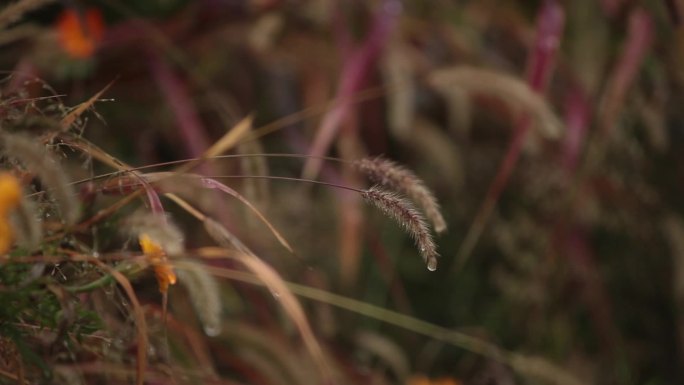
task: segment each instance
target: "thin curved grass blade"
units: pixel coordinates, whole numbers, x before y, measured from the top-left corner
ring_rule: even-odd
[[[207,218],[204,222],[206,231],[222,247],[237,247],[240,252],[227,254],[231,258],[235,259],[240,262],[251,271],[266,286],[288,315],[298,329],[307,348],[317,364],[326,383],[332,383],[331,367],[324,355],[323,350],[315,336],[300,302],[290,290],[285,282],[275,270],[259,258],[244,245],[232,234],[217,222]]]

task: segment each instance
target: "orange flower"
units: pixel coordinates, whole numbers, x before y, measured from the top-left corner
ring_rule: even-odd
[[[171,266],[167,262],[166,254],[161,246],[155,242],[146,234],[141,234],[139,237],[139,243],[143,252],[148,258],[154,269],[155,274],[159,287],[160,292],[164,294],[168,291],[168,287],[175,284],[177,280],[176,274]]]
[[[19,182],[16,177],[15,177],[10,174],[4,173],[0,175],[0,214],[5,214],[9,210],[17,206],[21,199],[21,187]]]
[[[14,239],[14,233],[11,225],[9,221],[9,217],[10,211],[18,206],[20,202],[22,193],[20,184],[17,178],[7,173],[2,173],[0,176],[0,254],[4,254],[9,250],[13,243]]]
[[[72,9],[67,9],[62,12],[57,21],[56,27],[59,35],[59,42],[62,48],[70,55],[75,58],[84,59],[92,56],[104,33],[104,23],[101,12],[97,9],[91,8],[84,12],[80,13]]]

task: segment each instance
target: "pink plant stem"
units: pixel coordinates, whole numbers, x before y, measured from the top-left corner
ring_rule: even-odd
[[[151,53],[149,61],[150,70],[174,115],[179,129],[182,141],[185,145],[187,157],[199,157],[210,145],[210,141],[206,134],[206,131],[197,113],[187,88],[181,78],[176,75],[168,64],[155,53]],[[220,199],[215,198],[215,214],[222,224],[232,231],[236,228],[231,220],[232,216],[231,208]],[[198,166],[198,174],[215,174],[213,163],[204,163]]]
[[[619,335],[616,330],[613,319],[610,300],[603,283],[585,232],[575,224],[563,225],[564,218],[560,218],[557,228],[562,240],[559,249],[565,251],[576,278],[582,285],[582,299],[588,308],[597,336],[604,339],[600,345],[611,351],[619,341]],[[652,22],[649,15],[641,9],[637,8],[630,13],[628,38],[621,56],[618,60],[606,89],[599,112],[599,128],[604,137],[610,135],[614,129],[616,119],[622,107],[627,91],[633,82],[652,42]],[[588,126],[590,108],[586,100],[578,88],[571,92],[566,101],[566,116],[567,132],[564,144],[562,162],[567,173],[573,173],[577,168],[577,161]]]
[[[628,35],[623,52],[616,65],[608,82],[607,88],[602,99],[599,115],[599,123],[601,131],[606,135],[610,135],[615,125],[615,121],[621,110],[628,90],[632,85],[645,58],[652,45],[653,37],[653,22],[649,14],[641,8],[635,8],[629,16]]]
[[[611,351],[619,340],[619,336],[616,332],[611,302],[602,281],[599,270],[595,262],[595,257],[587,240],[586,232],[578,226],[574,226],[563,235],[564,240],[562,249],[567,253],[569,258],[572,262],[573,273],[580,283],[580,300],[585,303],[589,310],[597,338],[602,341],[599,345],[607,351]]]
[[[554,0],[546,0],[542,6],[537,16],[537,27],[535,43],[528,57],[527,74],[527,81],[530,87],[541,94],[546,88],[554,67],[555,58],[564,26],[565,16],[563,8]],[[529,116],[523,116],[517,123],[507,150],[496,175],[490,186],[483,202],[462,244],[456,257],[455,269],[460,269],[468,259],[488,220],[518,161],[529,127],[530,120]]]
[[[158,215],[163,218],[164,221],[166,221],[165,211],[158,195],[152,186],[148,183],[141,177],[141,183],[144,189],[149,202],[151,211],[156,215]]]
[[[156,55],[152,54],[149,61],[150,71],[160,89],[176,119],[182,140],[186,147],[186,155],[189,157],[199,157],[205,149],[209,147],[209,142],[202,124],[197,114],[192,100],[189,95],[187,88],[183,82],[173,71],[167,63]]]
[[[563,141],[562,156],[561,162],[563,168],[568,176],[571,176],[577,168],[580,153],[584,144],[588,128],[591,115],[591,111],[586,96],[578,86],[575,87],[569,91],[565,101],[565,117],[566,133]]]
[[[619,13],[620,9],[624,4],[626,0],[600,0],[601,6],[604,13],[608,16],[612,18],[616,17]]]
[[[322,166],[322,161],[317,158],[326,154],[339,131],[342,121],[348,117],[353,111],[353,97],[362,87],[369,71],[373,67],[395,24],[401,9],[401,5],[398,0],[385,0],[382,4],[374,19],[372,27],[368,37],[364,44],[352,54],[345,62],[339,83],[334,105],[330,111],[324,116],[320,127],[309,151],[310,157],[303,167],[302,178],[316,179]]]

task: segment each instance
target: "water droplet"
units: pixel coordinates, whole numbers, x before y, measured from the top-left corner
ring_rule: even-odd
[[[430,271],[436,271],[437,269],[437,259],[435,258],[429,258],[427,262],[427,269]]]
[[[271,291],[271,293],[276,300],[279,300],[280,298],[280,293],[276,291]]]
[[[218,336],[221,332],[221,326],[219,325],[205,325],[203,329],[204,329],[204,331],[207,336],[214,337]]]

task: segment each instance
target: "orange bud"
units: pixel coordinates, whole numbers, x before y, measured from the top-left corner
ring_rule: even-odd
[[[21,187],[17,178],[10,174],[6,173],[2,173],[0,176],[0,214],[5,214],[8,210],[17,206],[21,199]]]
[[[165,253],[160,245],[155,242],[146,234],[141,234],[139,237],[139,243],[143,252],[148,258],[154,269],[160,292],[165,293],[167,292],[170,285],[174,285],[177,281],[177,277],[172,267],[167,262]]]
[[[80,14],[72,9],[65,9],[57,20],[56,26],[59,36],[59,42],[61,46],[67,53],[76,58],[84,59],[92,56],[104,33],[104,23],[101,12],[97,9],[91,8]]]

